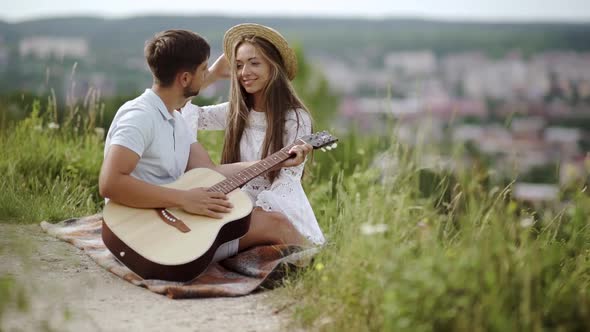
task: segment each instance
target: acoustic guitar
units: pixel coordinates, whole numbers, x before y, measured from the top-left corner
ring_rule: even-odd
[[[302,137],[292,144],[228,178],[217,172],[206,168],[198,168],[190,170],[173,182],[162,186],[184,190],[205,186],[210,192],[222,192],[227,195],[234,208],[221,219],[217,219],[189,213],[179,208],[158,209],[144,209],[128,207],[109,200],[103,211],[102,238],[106,246],[117,259],[135,273],[144,278],[186,282],[198,277],[211,262],[218,247],[225,243],[244,236],[249,229],[250,217],[253,205],[248,195],[239,189],[249,181],[271,169],[291,157],[288,152],[293,146],[308,143],[315,148],[335,147],[337,139],[324,131]]]

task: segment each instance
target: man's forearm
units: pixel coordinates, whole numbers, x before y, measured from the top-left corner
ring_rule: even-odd
[[[181,190],[169,188],[153,185],[137,179],[129,175],[120,175],[106,183],[101,184],[101,193],[105,198],[109,198],[115,202],[128,206],[138,208],[160,208],[177,207],[181,206],[181,202],[183,191]]]

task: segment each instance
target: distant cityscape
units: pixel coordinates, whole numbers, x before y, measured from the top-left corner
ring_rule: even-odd
[[[590,139],[590,128],[580,123],[579,119],[590,119],[590,53],[557,51],[535,54],[527,60],[516,51],[498,59],[492,59],[480,52],[453,54],[439,58],[429,51],[395,52],[387,55],[382,68],[377,69],[357,63],[352,64],[332,59],[320,58],[318,62],[333,87],[345,95],[339,113],[351,123],[358,124],[362,130],[376,132],[389,129],[382,123],[385,115],[398,120],[396,135],[405,144],[439,145],[444,143],[463,144],[470,142],[480,151],[493,159],[495,172],[501,176],[513,176],[529,172],[537,168],[555,173],[555,183],[535,185],[517,182],[515,195],[522,199],[535,201],[556,200],[559,188],[586,180],[590,170],[590,160],[587,143]],[[458,160],[448,160],[450,156],[437,155],[426,159],[428,164],[435,160],[444,165],[455,165]],[[568,126],[558,125],[568,119],[572,120]],[[373,91],[374,96],[367,96],[367,91]]]
[[[344,128],[352,125],[361,130],[396,136],[403,143],[413,145],[419,141],[426,144],[469,144],[494,160],[493,168],[497,173],[508,176],[530,172],[536,169],[554,169],[556,175],[551,184],[539,179],[537,185],[521,182],[517,195],[526,200],[554,200],[559,188],[587,179],[590,169],[590,83],[590,52],[558,49],[526,54],[516,48],[501,56],[492,56],[483,51],[464,50],[442,54],[426,49],[389,51],[376,58],[371,49],[355,51],[354,55],[308,51],[308,61],[324,75],[332,89],[341,96],[338,125]],[[11,62],[11,54],[16,54],[23,62],[37,64],[33,66],[23,66],[23,70],[42,70],[42,64],[51,59],[76,59],[79,63],[91,66],[97,59],[93,54],[94,47],[87,38],[72,36],[35,35],[19,39],[16,51],[6,43],[0,31],[0,71],[6,71]],[[103,97],[118,96],[121,90],[121,84],[101,70],[96,70],[78,79],[78,93],[81,97],[89,87],[100,90]],[[144,59],[139,55],[116,59],[118,64],[142,78],[149,77]],[[205,92],[208,97],[226,96],[226,85],[220,84]],[[467,160],[449,160],[450,155],[441,154],[424,159],[441,161],[446,166]],[[397,127],[394,134],[386,131],[391,129],[384,125],[384,118],[396,119]],[[28,87],[40,90],[38,82]],[[146,87],[141,81],[136,85]]]

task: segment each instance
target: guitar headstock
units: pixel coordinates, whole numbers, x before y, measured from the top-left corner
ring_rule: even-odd
[[[337,144],[338,138],[331,135],[326,131],[319,132],[304,136],[299,138],[301,140],[311,145],[315,150],[320,148],[323,150],[327,149],[330,150],[336,148]]]

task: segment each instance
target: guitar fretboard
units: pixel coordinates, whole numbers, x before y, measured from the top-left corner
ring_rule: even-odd
[[[259,175],[263,174],[284,161],[290,158],[292,156],[287,152],[294,146],[300,144],[296,142],[285,147],[255,164],[216,184],[208,189],[209,192],[222,192],[227,194],[240,187]]]

